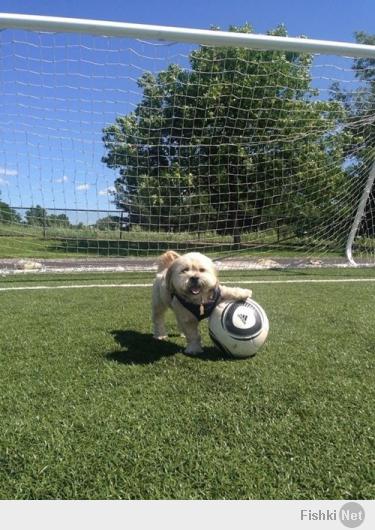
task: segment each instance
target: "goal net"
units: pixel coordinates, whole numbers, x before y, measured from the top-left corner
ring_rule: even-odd
[[[26,29],[7,23],[7,28],[0,32],[0,103],[2,119],[0,125],[0,257],[104,256],[153,256],[168,249],[205,252],[215,257],[282,260],[293,263],[320,260],[375,264],[375,123],[375,47],[354,45],[350,53],[319,52],[302,47],[309,40],[300,38],[301,48],[291,50],[279,40],[279,49],[271,49],[274,35],[288,40],[283,25],[273,30],[258,50],[223,40],[209,46],[198,35],[195,43],[151,40],[139,30],[137,37],[102,35],[44,28]],[[231,28],[227,35],[253,35],[248,25]],[[212,30],[213,35],[224,33]]]

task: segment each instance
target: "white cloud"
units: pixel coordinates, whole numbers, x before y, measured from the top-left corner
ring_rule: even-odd
[[[76,190],[80,191],[84,191],[90,189],[90,184],[81,184],[76,186]]]
[[[18,171],[16,170],[9,169],[5,167],[1,167],[0,165],[0,175],[5,176],[16,176],[18,175]]]
[[[64,183],[68,181],[69,180],[68,176],[64,175],[64,176],[61,177],[63,178],[56,179],[55,182],[58,183]]]
[[[98,195],[103,196],[108,196],[112,194],[115,190],[116,189],[112,186],[111,186],[99,191],[98,194]]]

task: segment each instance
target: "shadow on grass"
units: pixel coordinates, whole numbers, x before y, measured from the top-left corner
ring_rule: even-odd
[[[219,351],[219,350],[212,346],[210,347],[205,347],[203,352],[194,356],[195,359],[202,361],[237,361],[239,360],[224,353]]]
[[[167,341],[159,341],[153,338],[151,334],[142,333],[132,330],[113,330],[111,333],[116,341],[124,350],[107,353],[107,358],[113,361],[124,364],[149,364],[157,361],[164,357],[172,356],[181,351],[181,347],[174,343]]]
[[[106,353],[106,355],[109,360],[124,364],[150,364],[158,361],[164,357],[169,357],[183,352],[184,347],[167,340],[160,341],[153,338],[151,334],[142,333],[132,330],[113,330],[111,333],[116,341],[124,350]],[[201,353],[191,357],[198,360],[205,361],[224,361],[233,360],[213,347],[203,349],[205,350]],[[175,337],[180,335],[169,335],[169,339]]]

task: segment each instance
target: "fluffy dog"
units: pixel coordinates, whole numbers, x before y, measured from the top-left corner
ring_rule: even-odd
[[[168,251],[159,258],[158,272],[153,286],[152,307],[152,316],[154,328],[154,338],[161,340],[167,337],[164,320],[164,315],[169,306],[174,312],[180,329],[187,339],[187,346],[184,353],[192,355],[202,352],[201,339],[199,334],[198,325],[200,320],[209,316],[216,304],[224,300],[245,300],[252,295],[251,289],[231,288],[219,284],[217,273],[214,264],[208,257],[196,252],[180,255],[173,251]]]

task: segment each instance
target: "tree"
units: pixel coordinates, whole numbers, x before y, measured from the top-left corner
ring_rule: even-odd
[[[37,226],[41,226],[45,227],[48,226],[48,217],[47,210],[40,206],[41,205],[36,205],[35,207],[31,207],[30,209],[25,212],[26,223],[30,225]]]
[[[114,216],[108,215],[110,216],[107,216],[97,220],[95,224],[95,227],[100,230],[115,230],[120,228],[120,217],[118,216]]]
[[[0,223],[5,223],[9,224],[14,223],[21,223],[22,220],[20,215],[16,212],[16,210],[12,208],[5,202],[0,200]]]
[[[235,245],[239,245],[241,231],[256,230],[264,220],[263,212],[276,217],[281,215],[300,227],[303,217],[312,225],[326,217],[326,222],[332,222],[332,196],[345,178],[342,166],[345,133],[337,130],[337,124],[344,109],[339,101],[316,101],[310,74],[312,57],[307,54],[279,51],[257,51],[240,48],[200,47],[190,54],[190,70],[174,64],[156,75],[146,73],[137,81],[144,94],[135,111],[125,116],[117,116],[115,123],[105,128],[103,139],[107,153],[103,160],[108,167],[120,170],[115,185],[114,200],[117,206],[128,212],[130,221],[151,229],[155,227],[161,230],[212,230],[233,235]],[[241,27],[231,27],[229,31],[250,33],[253,29],[248,25]],[[287,34],[284,26],[279,26],[270,34],[282,36]],[[324,194],[316,195],[323,182]],[[288,196],[288,205],[283,199]],[[275,196],[282,198],[275,202]]]
[[[70,226],[70,221],[67,215],[65,214],[61,214],[55,215],[57,214],[52,214],[47,217],[47,222],[48,226],[53,227],[65,228],[69,228],[71,225]]]

